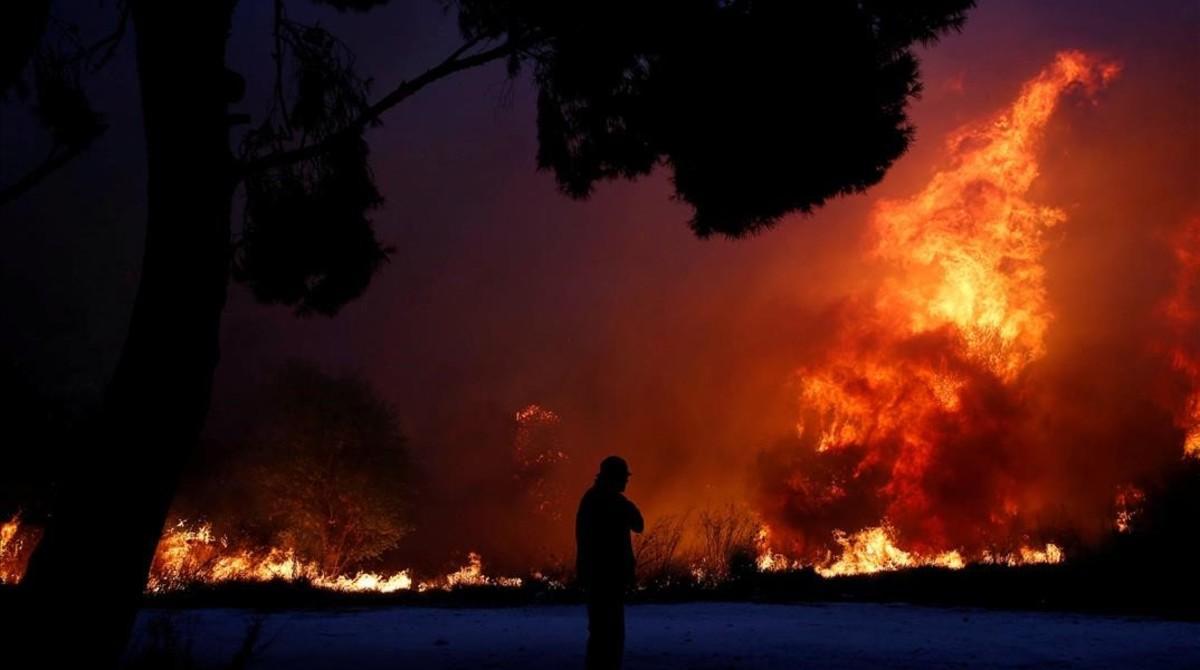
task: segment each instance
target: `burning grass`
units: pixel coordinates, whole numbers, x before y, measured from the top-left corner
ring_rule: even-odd
[[[812,570],[824,577],[855,575],[933,565],[956,569],[964,566],[955,552],[931,560],[896,548],[891,529],[879,528],[837,538],[844,548],[840,556],[829,555],[822,564],[804,565],[771,550],[769,528],[761,525],[752,513],[733,504],[688,515],[661,517],[643,534],[636,537],[635,548],[642,589],[679,588],[716,588],[749,573]],[[564,589],[564,583],[534,571],[523,577],[487,575],[481,554],[470,552],[464,565],[448,574],[419,579],[409,571],[357,571],[340,574],[324,574],[316,561],[302,559],[294,549],[279,547],[252,547],[215,533],[210,523],[178,520],[167,526],[156,550],[146,588],[147,593],[157,595],[208,589],[227,584],[286,584],[325,591],[345,593],[450,592],[466,589],[517,590],[530,583],[538,590]],[[31,547],[26,543],[37,538],[38,532],[14,517],[0,528],[0,583],[19,584]],[[1024,548],[1019,555],[987,561],[1009,565],[1061,562],[1062,552],[1050,544],[1043,552]]]
[[[889,529],[881,528],[843,538],[849,552],[818,566],[805,566],[771,551],[771,530],[761,526],[747,538],[742,531],[752,518],[744,509],[726,505],[701,514],[660,518],[637,542],[640,580],[633,601],[742,600],[773,602],[818,601],[896,601],[925,604],[1149,613],[1194,618],[1200,593],[1189,558],[1197,548],[1187,533],[1181,533],[1200,511],[1200,463],[1186,463],[1168,489],[1151,492],[1129,531],[1114,530],[1108,542],[1066,561],[1058,546],[989,555],[985,561],[960,565],[948,559],[933,560],[898,549]],[[160,607],[246,607],[258,609],[395,605],[494,606],[579,602],[583,595],[569,582],[556,581],[534,572],[516,579],[487,576],[482,558],[472,554],[462,569],[421,580],[406,572],[323,577],[278,551],[235,551],[205,524],[175,524],[163,536],[146,596]],[[724,564],[725,572],[717,574],[711,566]],[[721,541],[696,540],[706,534]],[[21,532],[12,524],[10,538]]]
[[[457,570],[445,575],[424,580],[415,580],[409,570],[386,572],[359,571],[337,574],[324,573],[317,562],[300,558],[294,549],[277,547],[261,548],[239,548],[226,537],[215,535],[210,523],[180,520],[168,527],[159,543],[147,587],[148,592],[159,593],[188,588],[197,585],[212,585],[227,582],[258,583],[275,581],[301,583],[329,591],[390,593],[400,591],[452,590],[467,587],[518,588],[523,579],[515,577],[493,577],[484,573],[482,556],[469,552],[467,563]]]

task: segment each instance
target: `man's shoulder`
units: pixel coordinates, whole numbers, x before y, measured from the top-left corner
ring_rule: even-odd
[[[581,497],[580,502],[580,508],[597,504],[602,494],[594,486],[588,488]]]
[[[596,506],[606,509],[617,508],[633,504],[621,493],[616,491],[608,490],[595,486],[591,486],[582,496],[580,502],[580,507],[589,506],[587,507]]]

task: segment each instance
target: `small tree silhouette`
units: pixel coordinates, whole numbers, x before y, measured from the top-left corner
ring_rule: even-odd
[[[238,485],[276,542],[295,550],[300,558],[317,562],[326,574],[334,575],[393,548],[409,530],[410,500],[408,492],[411,476],[407,451],[393,413],[363,380],[352,376],[330,377],[308,363],[293,361],[284,367],[266,389],[267,402],[241,449]]]

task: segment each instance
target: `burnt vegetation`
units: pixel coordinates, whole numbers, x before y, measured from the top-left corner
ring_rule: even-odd
[[[225,440],[212,440],[201,449],[172,508],[170,521],[194,527],[205,523],[206,532],[222,539],[207,550],[192,550],[185,561],[169,566],[155,564],[152,571],[168,587],[186,587],[209,573],[214,563],[236,550],[258,557],[276,549],[294,557],[298,564],[315,566],[321,574],[338,575],[366,567],[394,548],[411,532],[416,481],[406,441],[391,408],[360,378],[352,374],[333,376],[308,363],[295,359],[281,368],[256,392],[237,435]]]

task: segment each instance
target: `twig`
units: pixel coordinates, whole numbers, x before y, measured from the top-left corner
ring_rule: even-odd
[[[480,42],[482,38],[473,38],[458,48],[439,64],[410,80],[403,82],[392,91],[370,106],[344,127],[315,143],[288,150],[278,151],[249,161],[243,164],[241,172],[242,176],[259,172],[272,168],[312,158],[323,153],[339,142],[356,134],[380,118],[382,114],[419,91],[426,86],[457,72],[481,65],[514,53],[521,47],[521,43],[510,39],[501,45],[464,57],[465,53]]]
[[[275,81],[274,85],[275,103],[278,107],[285,126],[290,136],[291,130],[291,123],[289,118],[283,84],[284,65],[282,39],[281,32],[284,19],[284,0],[274,0],[274,18],[273,35],[274,41]]]
[[[117,26],[112,34],[89,47],[88,56],[103,46],[107,44],[105,52],[90,68],[93,73],[98,71],[106,65],[113,57],[125,34],[128,22],[129,10],[128,5],[122,2]]]
[[[90,143],[83,143],[68,147],[65,151],[55,150],[40,164],[14,183],[0,189],[0,207],[1,207],[16,199],[28,191],[83,152]]]

